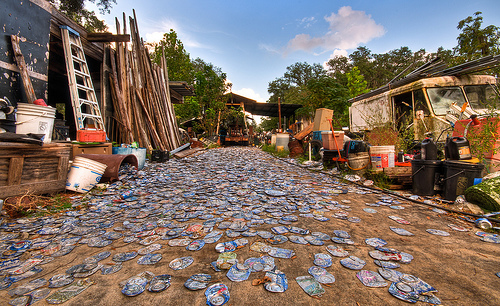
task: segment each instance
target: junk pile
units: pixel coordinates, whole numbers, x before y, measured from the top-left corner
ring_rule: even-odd
[[[110,57],[112,71],[111,78],[112,98],[117,120],[120,124],[118,129],[123,143],[131,143],[138,140],[140,147],[157,149],[163,151],[177,149],[181,144],[179,130],[171,100],[167,67],[165,56],[161,56],[161,67],[151,62],[150,55],[140,36],[134,10],[134,18],[129,18],[131,42],[116,42],[116,51],[111,49]],[[127,33],[126,20],[124,15],[124,25],[123,30],[117,20],[117,34]]]

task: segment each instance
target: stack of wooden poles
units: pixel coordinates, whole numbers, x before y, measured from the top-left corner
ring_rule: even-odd
[[[148,50],[139,35],[136,16],[134,11],[134,17],[129,17],[131,43],[125,42],[116,42],[116,50],[110,49],[110,56],[112,72],[110,76],[111,89],[114,111],[114,118],[118,123],[118,132],[123,143],[130,143],[137,141],[141,147],[145,147],[150,150],[155,149],[163,151],[177,149],[181,144],[180,135],[170,95],[168,73],[164,53],[162,57],[161,67],[151,61]],[[117,34],[127,34],[126,17],[124,13],[123,18],[123,31],[117,18],[116,20]]]

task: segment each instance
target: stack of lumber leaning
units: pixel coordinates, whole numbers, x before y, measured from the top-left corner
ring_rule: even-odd
[[[119,123],[118,128],[121,141],[127,143],[138,142],[141,147],[145,147],[149,150],[155,149],[164,151],[178,148],[181,144],[179,131],[170,95],[168,75],[165,56],[162,57],[161,67],[151,61],[149,53],[140,37],[134,10],[134,18],[129,17],[131,43],[125,42],[116,42],[116,50],[110,49],[110,56],[112,72],[110,76],[111,89],[114,112],[114,119]],[[117,34],[127,34],[126,17],[124,13],[123,18],[123,31],[117,18],[116,20]]]

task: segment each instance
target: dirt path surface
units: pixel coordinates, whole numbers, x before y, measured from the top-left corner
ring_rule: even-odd
[[[325,246],[338,246],[366,262],[363,270],[380,271],[370,254],[376,249],[365,242],[366,238],[381,238],[387,242],[385,247],[400,250],[406,259],[413,257],[410,263],[401,263],[397,271],[417,277],[436,289],[435,295],[443,305],[500,305],[500,278],[494,274],[500,271],[499,244],[481,241],[476,228],[455,217],[412,202],[371,191],[320,173],[314,172],[280,161],[257,149],[247,148],[226,148],[209,150],[181,160],[149,165],[133,179],[113,184],[102,195],[90,197],[89,209],[43,218],[13,221],[0,227],[5,262],[18,256],[21,262],[35,256],[49,262],[37,265],[40,272],[19,281],[0,291],[0,303],[5,306],[14,298],[9,295],[12,290],[37,278],[48,280],[55,275],[66,273],[70,267],[83,263],[84,259],[105,251],[111,254],[98,264],[110,264],[116,254],[144,248],[138,241],[127,243],[123,240],[139,236],[143,240],[158,236],[155,242],[162,247],[153,253],[163,256],[158,263],[150,265],[137,264],[141,255],[122,263],[122,269],[113,274],[103,275],[100,270],[86,278],[94,284],[64,304],[71,305],[206,305],[205,290],[190,291],[183,284],[192,274],[205,273],[213,276],[210,284],[220,282],[229,288],[230,298],[226,305],[401,305],[407,303],[392,296],[388,290],[391,280],[385,287],[373,288],[365,286],[356,276],[358,271],[343,267],[339,261],[345,258],[332,256],[332,265],[325,269],[335,277],[335,282],[321,287],[326,291],[318,298],[309,297],[298,285],[295,277],[307,275],[317,253],[329,254]],[[217,273],[210,264],[218,259],[217,243],[230,241],[244,237],[249,243],[235,251],[239,263],[267,254],[251,250],[250,246],[256,242],[295,251],[293,258],[274,258],[275,267],[286,275],[289,289],[282,293],[268,292],[263,285],[252,286],[252,280],[264,277],[265,272],[252,272],[246,281],[234,282],[226,277],[227,269]],[[285,237],[298,236],[304,238],[314,232],[320,232],[336,238],[335,230],[344,230],[355,244],[339,244],[326,239],[323,245],[300,244],[289,241],[276,245],[254,233],[270,232],[280,226],[291,226],[308,230],[310,234],[284,233]],[[144,271],[171,275],[171,287],[159,293],[144,292],[134,297],[122,295],[119,283]],[[202,239],[211,229],[225,232],[218,242],[205,244],[199,251],[189,251],[183,246],[168,246],[174,238]],[[173,259],[190,255],[195,261],[184,269],[174,270],[168,266]],[[24,240],[38,242],[42,249],[34,250],[34,243],[25,251],[12,251]],[[72,244],[77,246],[65,256],[51,253]],[[90,247],[101,242],[105,230],[111,244],[103,247]],[[389,228],[401,228],[411,232],[413,236],[401,236]],[[399,224],[388,216],[399,216],[411,224]],[[432,235],[427,229],[445,231],[449,236]],[[123,201],[118,197],[130,189],[134,194]],[[449,223],[465,227],[468,231],[458,231],[450,228]],[[399,288],[407,288],[411,278],[407,276]],[[2,273],[7,276],[0,284],[5,287],[9,280],[5,268]],[[189,238],[187,230],[199,230]],[[83,237],[77,242],[66,239],[72,237]],[[35,305],[47,305],[43,298]],[[51,288],[51,295],[61,288]],[[51,241],[51,245],[43,245],[43,241]],[[180,228],[177,235],[171,229]]]

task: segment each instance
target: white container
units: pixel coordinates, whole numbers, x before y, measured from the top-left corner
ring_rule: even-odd
[[[272,134],[271,137],[271,145],[274,146],[276,145],[276,134]]]
[[[71,190],[76,192],[85,193],[89,191],[97,184],[98,184],[107,167],[107,165],[93,160],[77,156],[76,156],[70,168],[66,184],[66,189]]]
[[[276,147],[283,147],[284,150],[289,150],[288,146],[289,140],[289,134],[287,133],[277,133],[276,136]]]
[[[370,154],[372,167],[378,169],[382,170],[384,168],[391,167],[395,167],[395,146],[370,146]]]
[[[43,141],[45,143],[50,143],[51,141],[55,117],[56,109],[49,106],[43,106],[25,103],[18,103],[17,107],[16,134],[26,134],[30,133],[37,134],[45,134]]]

